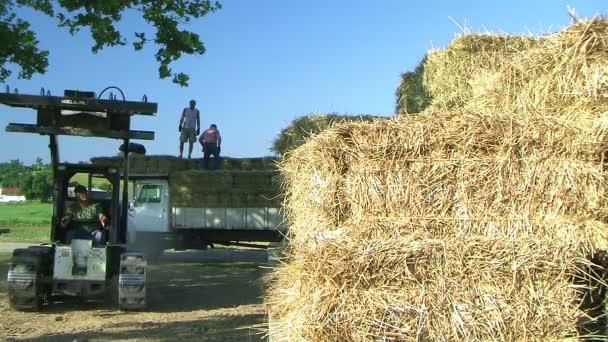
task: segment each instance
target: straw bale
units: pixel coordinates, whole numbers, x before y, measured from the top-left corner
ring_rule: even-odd
[[[493,85],[479,90],[478,100],[470,106],[490,110],[511,111],[523,113],[533,113],[542,111],[556,115],[571,116],[587,112],[608,112],[608,22],[606,18],[599,17],[591,20],[580,21],[555,34],[542,38],[543,44],[532,48],[516,58],[499,74]]]
[[[281,191],[280,184],[275,178],[279,176],[276,171],[246,171],[222,170],[216,171],[188,170],[190,171],[174,172],[169,175],[170,191],[172,205],[182,207],[267,207],[280,206],[281,199],[280,195]]]
[[[572,291],[574,267],[593,251],[608,249],[608,237],[604,156],[608,141],[608,118],[599,112],[568,118],[547,115],[477,114],[459,111],[440,113],[427,111],[419,115],[333,126],[288,155],[281,164],[286,195],[285,207],[290,227],[291,260],[276,270],[267,299],[275,327],[270,331],[287,334],[293,340],[372,340],[382,338],[436,340],[445,335],[448,340],[518,340],[555,339],[586,333],[578,330],[587,314],[579,306],[581,295]],[[406,259],[393,261],[393,249],[400,256],[431,249],[435,240],[441,241],[440,255],[425,270],[441,269],[441,273],[428,273],[408,283],[401,283],[391,267],[408,264]],[[518,259],[505,264],[504,256],[531,244],[543,247],[521,251],[521,260],[539,260],[521,273],[509,271],[507,265],[520,265]],[[323,254],[325,240],[338,239],[338,249]],[[392,246],[379,251],[366,249],[368,240]],[[478,246],[488,254],[476,255],[468,244],[480,240]],[[496,307],[488,307],[473,301],[480,294]],[[327,276],[348,268],[354,270],[337,279]],[[366,278],[383,279],[381,285],[369,287]],[[449,264],[452,260],[472,262],[467,268]],[[605,294],[605,288],[596,283],[588,291]],[[354,268],[347,263],[358,255],[364,260]],[[400,241],[416,238],[422,249]],[[503,274],[489,267],[495,264],[506,268]],[[474,265],[482,273],[470,273]],[[555,277],[565,271],[569,276]],[[456,289],[456,284],[469,284]]]
[[[411,236],[396,239],[366,240],[347,238],[320,239],[314,248],[298,251],[291,261],[275,270],[273,285],[266,297],[271,316],[276,318],[270,331],[273,337],[286,338],[291,341],[373,341],[384,340],[473,341],[556,340],[577,335],[577,323],[588,318],[576,307],[582,293],[571,284],[580,271],[586,252],[574,246],[556,246],[546,239],[529,238],[447,237],[440,239],[421,239]]]
[[[273,273],[266,299],[274,327],[270,333],[293,340],[553,340],[581,336],[606,323],[605,306],[608,257],[599,257],[608,247],[608,189],[604,171],[608,137],[607,53],[608,25],[604,18],[581,21],[555,34],[539,38],[514,36],[466,35],[455,39],[447,49],[430,53],[424,66],[422,87],[412,88],[429,93],[431,105],[418,115],[331,126],[287,154],[279,166],[284,177],[285,209],[290,230],[290,255]]]
[[[339,123],[354,121],[369,121],[378,116],[364,115],[350,116],[333,113],[331,114],[312,114],[296,118],[287,128],[283,129],[275,139],[270,150],[282,156],[289,151],[305,143],[305,141],[316,134],[333,125]]]
[[[607,108],[608,100],[608,21],[601,16],[590,20],[581,20],[557,33],[539,37],[516,35],[466,33],[453,40],[446,48],[431,51],[413,72],[407,72],[402,75],[402,80],[396,92],[397,98],[396,112],[400,114],[422,111],[429,105],[436,110],[450,110],[456,108],[480,112],[511,111],[534,113],[542,111],[556,115],[573,115],[582,110],[595,110],[597,106]]]
[[[490,221],[509,221],[524,231],[527,225],[518,223],[568,220],[574,217],[600,219],[608,217],[606,202],[606,183],[603,173],[603,159],[608,140],[608,118],[581,117],[568,122],[556,117],[522,117],[465,113],[439,114],[427,112],[417,116],[401,116],[394,119],[337,126],[326,131],[293,152],[281,164],[285,182],[286,212],[293,224],[290,230],[331,230],[349,220],[356,221],[368,216],[421,220],[455,221],[453,234],[462,230],[480,235]],[[307,231],[294,237],[307,237]],[[370,133],[376,137],[370,142]]]
[[[414,96],[425,98],[437,109],[443,110],[455,108],[467,108],[468,104],[475,96],[480,96],[474,92],[473,85],[481,84],[493,79],[494,75],[510,63],[514,56],[520,55],[532,47],[541,43],[539,39],[529,36],[490,34],[480,34],[472,33],[459,36],[455,39],[444,49],[429,52],[423,68],[422,82],[423,86],[415,88]],[[399,114],[404,110],[398,110]]]
[[[186,159],[173,156],[159,155],[145,156],[135,155],[130,158],[130,169],[131,173],[146,174],[167,174],[173,172],[177,172],[191,170],[197,170],[201,168],[202,159]],[[273,157],[241,158],[222,157],[220,167],[223,170],[236,170],[253,171],[276,170],[276,164],[280,158]],[[123,168],[124,161],[122,157],[96,157],[91,159],[92,164],[118,167]]]
[[[427,56],[425,56],[418,64],[414,71],[402,73],[400,83],[396,91],[396,103],[395,114],[409,114],[422,112],[425,109],[430,105],[432,98],[425,89],[424,80],[424,72]]]

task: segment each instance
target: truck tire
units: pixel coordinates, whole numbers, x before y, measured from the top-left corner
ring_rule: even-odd
[[[13,256],[9,264],[9,269],[7,279],[9,303],[12,308],[19,311],[41,311],[49,295],[49,289],[48,284],[45,284],[45,273],[49,272],[48,268],[45,261],[45,257],[36,251],[25,249],[18,249],[13,252]]]

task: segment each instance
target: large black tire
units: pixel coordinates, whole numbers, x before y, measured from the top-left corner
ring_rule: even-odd
[[[23,311],[41,311],[50,293],[48,286],[45,281],[46,274],[49,272],[45,257],[36,251],[24,249],[19,249],[14,251],[9,266],[9,270],[7,278],[9,303],[11,307],[16,310]]]

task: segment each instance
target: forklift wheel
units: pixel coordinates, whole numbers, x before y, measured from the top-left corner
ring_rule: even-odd
[[[44,271],[44,264],[41,256],[34,253],[29,253],[21,252],[11,258],[7,280],[9,303],[12,308],[19,311],[41,311],[45,303],[48,292],[45,285],[42,280]]]

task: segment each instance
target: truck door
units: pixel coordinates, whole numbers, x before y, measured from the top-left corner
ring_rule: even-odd
[[[168,204],[168,185],[166,181],[146,181],[146,182],[138,184],[135,198],[129,209],[129,228],[133,227],[138,232],[169,232],[168,212],[167,208]]]

